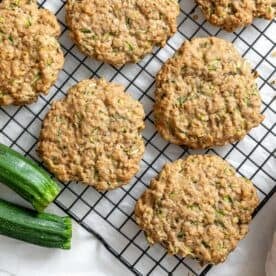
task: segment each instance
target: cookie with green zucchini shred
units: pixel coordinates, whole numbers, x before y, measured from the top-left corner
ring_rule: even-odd
[[[255,80],[257,75],[245,59],[243,59],[235,48],[233,44],[222,39],[213,37],[206,38],[196,38],[190,41],[186,41],[177,53],[163,65],[156,78],[156,86],[154,111],[155,123],[157,129],[164,139],[172,143],[198,149],[220,146],[240,140],[253,128],[259,125],[265,117],[261,114],[261,98]]]
[[[142,105],[124,92],[124,87],[116,84],[110,83],[103,79],[91,79],[82,81],[70,89],[66,97],[60,101],[54,102],[44,121],[40,135],[38,148],[38,152],[48,168],[60,181],[79,181],[93,186],[100,191],[110,190],[128,183],[138,170],[140,161],[144,152],[144,144],[141,132],[144,128],[144,111]]]
[[[179,13],[179,6],[177,0],[112,0],[68,0],[66,6],[66,20],[70,30],[70,34],[72,39],[80,49],[84,53],[101,61],[115,65],[122,65],[128,63],[136,63],[147,54],[152,52],[154,46],[164,46],[168,38],[174,34],[177,28],[176,19]]]
[[[20,105],[29,104],[36,101],[40,94],[47,94],[49,89],[56,80],[59,72],[63,66],[64,60],[63,54],[60,46],[56,38],[60,33],[60,27],[54,15],[49,11],[45,9],[39,9],[35,1],[19,0],[5,0],[0,3],[0,105]]]
[[[238,28],[246,26],[252,23],[255,18],[263,18],[268,20],[272,20],[276,15],[275,5],[272,0],[263,0],[259,1],[251,0],[243,0],[239,1],[227,0],[220,1],[214,0],[196,0],[199,6],[207,20],[212,24],[222,28],[227,31],[231,32]]]
[[[137,202],[135,209],[135,220],[145,233],[147,239],[150,244],[161,243],[170,254],[177,254],[184,257],[189,256],[199,260],[202,264],[209,263],[217,264],[224,261],[231,251],[235,249],[239,241],[244,238],[248,231],[248,225],[251,220],[251,216],[259,201],[256,191],[251,181],[237,176],[234,168],[220,157],[213,155],[190,155],[185,159],[166,164],[158,176],[152,180],[149,187]]]

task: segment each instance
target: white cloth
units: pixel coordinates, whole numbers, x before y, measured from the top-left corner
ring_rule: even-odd
[[[36,246],[0,235],[0,276],[76,276],[88,276],[95,275],[99,276],[110,275],[128,275],[126,269],[112,254],[108,252],[100,242],[93,236],[76,223],[73,223],[73,230],[72,247],[70,250],[50,249]],[[22,200],[19,196],[5,186],[0,183],[0,190],[1,198],[18,204],[27,206],[26,202]],[[46,211],[52,213],[59,215],[65,215],[56,205],[52,204]]]
[[[22,276],[79,276],[88,276],[95,275],[99,276],[112,275],[127,275],[128,271],[126,269],[114,256],[110,254],[98,240],[92,235],[83,229],[74,222],[73,231],[72,250],[64,250],[43,248],[12,239],[0,236],[0,276],[11,276],[15,275]],[[56,207],[51,207],[50,210],[53,213],[60,214],[59,213]]]
[[[133,275],[111,254],[110,254],[98,240],[74,222],[72,249],[69,251],[43,248],[27,244],[23,242],[0,236],[0,276],[9,276],[13,275],[24,276],[64,276],[88,276],[93,275],[102,276],[106,275],[119,276],[124,276]],[[245,240],[239,243],[238,247],[229,257],[225,263],[215,267],[209,272],[208,276],[265,276],[265,263],[268,250],[271,248],[271,240],[276,224],[276,195],[274,195],[261,211],[257,215],[251,225],[250,231]],[[268,261],[266,266],[267,276],[275,276],[276,244],[276,237],[274,240],[273,252],[269,255],[268,260],[273,258],[273,262]],[[8,199],[21,204],[24,203],[16,194],[0,184],[0,188],[1,198]],[[58,214],[63,214],[54,204],[47,211]]]
[[[266,264],[265,271],[266,269],[266,276],[276,276],[276,233],[275,231],[274,236],[271,249],[269,253],[268,254]]]

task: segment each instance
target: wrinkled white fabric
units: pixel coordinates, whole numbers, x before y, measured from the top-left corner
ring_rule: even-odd
[[[276,226],[276,193],[257,215],[251,223],[249,232],[245,239],[241,241],[233,253],[230,254],[225,263],[218,265],[212,269],[208,276],[276,276],[275,272],[276,270],[276,237],[274,240],[273,265],[272,272],[265,274],[265,265],[268,251],[271,247],[273,233]]]
[[[272,244],[271,249],[268,254],[265,268],[266,272],[266,276],[276,276],[276,233],[275,231]]]
[[[43,248],[12,239],[0,236],[0,276],[31,276],[88,276],[95,275],[99,276],[110,275],[127,275],[128,272],[124,266],[110,254],[98,240],[74,222],[73,231],[72,249],[68,251],[64,250]],[[50,210],[53,213],[60,214],[59,213],[56,207],[51,207]]]
[[[114,275],[130,275],[127,269],[110,253],[106,249],[96,238],[74,222],[73,229],[72,248],[68,250],[52,249],[40,247],[0,235],[0,276],[70,276],[89,276],[93,275],[97,276]],[[0,198],[22,205],[28,206],[29,205],[12,191],[0,183]],[[59,215],[65,215],[56,205],[52,204],[46,211],[52,213]]]
[[[23,242],[0,236],[0,276],[8,276],[12,275],[25,276],[85,276],[97,275],[98,276],[125,276],[132,275],[127,269],[106,250],[102,244],[89,233],[74,223],[72,247],[70,251],[59,250],[43,248],[27,244]],[[229,257],[226,262],[213,268],[208,274],[208,276],[265,276],[265,263],[268,250],[271,248],[271,240],[276,224],[276,194],[271,199],[255,218],[250,227],[250,231],[245,240],[239,243],[238,247]],[[276,254],[276,238],[274,238],[273,252],[268,257],[268,262],[266,266],[267,276],[275,276]],[[25,203],[20,198],[7,188],[0,184],[0,190],[1,198],[7,199],[20,204]],[[63,214],[54,204],[47,211],[58,214]],[[269,261],[272,257],[274,262]]]

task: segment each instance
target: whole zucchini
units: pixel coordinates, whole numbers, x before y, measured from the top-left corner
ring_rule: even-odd
[[[36,163],[26,158],[15,151],[0,143],[0,182],[2,182],[8,186],[25,199],[30,202],[37,211],[41,212],[54,200],[58,193],[59,193],[60,189],[56,182],[53,181],[48,173],[37,165]]]
[[[0,199],[0,234],[41,246],[54,248],[71,249],[72,225],[70,217],[60,217],[55,215],[44,213],[38,213],[29,209],[17,206],[13,204]]]

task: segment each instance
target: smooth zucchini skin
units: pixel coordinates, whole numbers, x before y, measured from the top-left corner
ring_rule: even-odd
[[[0,143],[0,182],[8,186],[25,199],[30,202],[33,206],[38,212],[42,212],[55,198],[59,194],[60,189],[56,182],[53,181],[48,173],[37,165],[36,163],[26,158],[20,154],[6,146]]]
[[[70,249],[71,245],[72,229],[72,223],[70,217],[60,217],[52,214],[42,213],[38,213],[29,209],[21,207],[0,199],[0,234],[6,235],[6,236],[24,241],[41,246],[45,247],[65,249]]]

